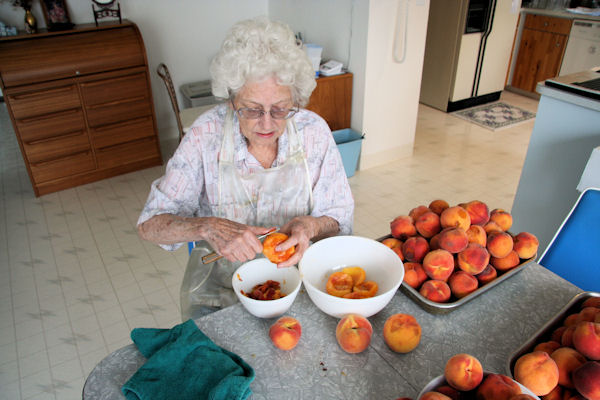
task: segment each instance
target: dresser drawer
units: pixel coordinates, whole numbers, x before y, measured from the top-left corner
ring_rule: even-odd
[[[75,84],[48,89],[28,92],[12,93],[7,93],[7,98],[15,119],[19,119],[48,114],[59,111],[80,107],[80,100],[76,84]]]
[[[30,169],[35,181],[38,183],[44,182],[77,174],[94,170],[95,166],[91,151],[86,151],[81,153],[73,154],[68,156],[47,161],[30,163]]]
[[[107,125],[151,115],[152,111],[151,105],[148,98],[135,98],[131,99],[120,100],[110,103],[88,107],[86,109],[89,127],[93,128]]]
[[[90,150],[89,138],[85,131],[80,131],[60,136],[37,140],[23,142],[25,153],[29,162],[37,162],[56,159],[72,154],[79,153],[83,151]]]
[[[81,83],[82,95],[86,106],[108,105],[123,100],[141,98],[148,98],[147,82],[145,72],[132,74],[109,79],[105,79]]]
[[[17,126],[20,137],[23,142],[32,141],[54,137],[73,132],[85,130],[85,123],[82,110],[78,108],[69,110],[58,112],[41,116],[26,118],[17,120]]]
[[[104,148],[96,150],[96,156],[98,164],[98,168],[102,169],[114,167],[147,159],[160,157],[157,151],[156,139],[153,137],[134,141],[114,146]]]
[[[524,27],[526,28],[561,34],[568,35],[570,32],[572,21],[566,18],[560,18],[548,16],[531,14],[527,14],[525,21]]]
[[[106,125],[98,128],[92,128],[91,132],[93,143],[95,148],[101,148],[118,144],[133,140],[140,139],[146,137],[154,136],[154,124],[151,116],[144,117],[115,124]]]

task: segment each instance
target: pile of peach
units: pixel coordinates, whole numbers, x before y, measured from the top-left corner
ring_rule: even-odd
[[[360,267],[354,266],[352,267],[346,267],[339,271],[332,273],[329,277],[326,283],[326,289],[327,293],[333,296],[351,299],[358,299],[369,298],[375,296],[378,290],[378,285],[376,282],[366,280],[366,272]]]
[[[406,314],[394,314],[387,318],[383,328],[383,336],[384,340],[391,350],[400,353],[408,353],[418,346],[421,336],[421,327],[413,316]],[[369,346],[373,332],[372,326],[368,319],[358,314],[349,314],[340,319],[336,327],[335,334],[339,346],[348,353],[359,353],[363,351]],[[282,350],[291,350],[296,346],[301,336],[301,323],[288,315],[280,318],[270,327],[269,334],[271,340],[276,347]]]
[[[392,238],[383,239],[382,243],[394,250],[404,263],[405,272],[404,281],[427,299],[442,303],[450,301],[451,297],[459,299],[465,296],[517,266],[524,260],[534,257],[537,253],[539,242],[532,233],[522,232],[514,236],[508,232],[513,222],[512,215],[503,209],[494,209],[490,212],[488,206],[483,202],[476,200],[450,207],[445,200],[434,200],[427,206],[421,205],[412,209],[408,214],[396,217],[390,224]]]
[[[419,400],[451,400],[466,399],[489,400],[520,400],[535,399],[532,396],[522,393],[521,387],[513,380],[507,376],[500,374],[495,374],[491,373],[484,376],[483,368],[479,360],[473,356],[465,353],[461,353],[453,356],[447,361],[444,371],[444,375],[445,381],[433,390],[427,392],[422,395]],[[398,400],[411,400],[406,397]]]
[[[583,302],[567,315],[559,326],[551,330],[548,336],[542,336],[535,345],[532,352],[523,354],[517,359],[513,369],[515,379],[545,400],[575,400],[579,399],[600,400],[600,297],[590,297]]]

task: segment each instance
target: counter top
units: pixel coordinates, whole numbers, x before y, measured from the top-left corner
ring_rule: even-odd
[[[553,10],[548,9],[528,8],[521,8],[522,13],[532,14],[543,15],[562,18],[575,19],[580,19],[589,20],[600,21],[600,16],[595,16],[583,14],[569,12],[565,10],[559,10],[561,9]]]
[[[462,352],[472,354],[480,360],[485,370],[509,375],[507,368],[511,355],[581,290],[538,264],[531,263],[519,273],[450,313],[441,315],[428,313],[399,290],[383,311],[369,318],[373,326],[373,335],[369,348],[360,354],[350,354],[343,352],[335,340],[335,330],[338,320],[323,313],[315,307],[305,292],[301,290],[292,307],[286,314],[298,319],[302,325],[302,337],[296,348],[287,352],[276,349],[269,340],[268,329],[275,319],[259,319],[248,313],[239,303],[195,321],[202,331],[218,345],[239,355],[255,369],[256,378],[251,385],[252,399],[312,399],[316,398],[349,399],[415,397],[423,387],[435,377],[442,374],[446,362],[452,355]],[[98,364],[89,376],[84,389],[84,399],[122,399],[120,388],[145,360],[132,344],[114,352]],[[395,353],[388,348],[382,337],[383,326],[387,318],[396,312],[414,315],[422,328],[421,342],[415,350],[406,354]]]
[[[546,96],[578,106],[587,108],[596,111],[600,111],[600,100],[589,98],[554,87],[548,86],[543,82],[539,82],[536,87],[536,91],[542,95],[542,96]]]

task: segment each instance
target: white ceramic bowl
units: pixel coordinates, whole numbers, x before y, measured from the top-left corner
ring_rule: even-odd
[[[316,242],[307,249],[299,263],[300,274],[309,297],[318,308],[327,314],[340,319],[346,314],[353,313],[368,317],[380,311],[389,303],[401,284],[404,276],[404,270],[402,262],[396,253],[383,244],[375,240],[356,236],[335,236]],[[330,275],[334,272],[348,266],[359,266],[365,270],[367,280],[375,281],[378,285],[378,291],[376,296],[364,299],[347,299],[329,295],[326,291],[326,283]]]
[[[262,318],[272,318],[277,317],[285,313],[291,306],[301,286],[300,276],[297,268],[293,266],[288,268],[277,268],[276,265],[265,258],[260,258],[242,264],[234,273],[232,277],[232,287],[243,306],[254,316]],[[281,285],[281,292],[286,296],[276,300],[256,300],[248,297],[242,294],[241,290],[248,294],[257,285],[265,282],[269,280],[278,281]]]

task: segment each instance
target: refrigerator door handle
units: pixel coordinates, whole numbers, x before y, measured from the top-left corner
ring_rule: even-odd
[[[476,69],[472,88],[471,97],[476,97],[478,93],[480,77],[481,77],[483,61],[487,42],[487,39],[491,32],[493,27],[493,23],[497,0],[488,0],[488,5],[486,15],[485,29],[482,33],[477,60]]]

